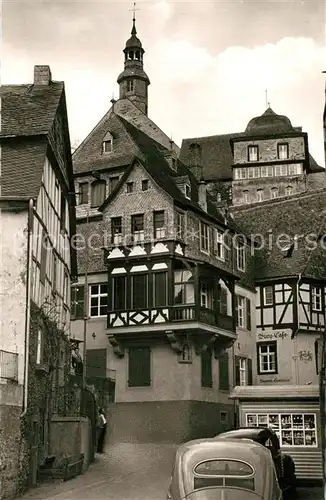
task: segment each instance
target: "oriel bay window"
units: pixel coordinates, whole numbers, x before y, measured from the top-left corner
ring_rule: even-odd
[[[132,309],[144,309],[148,307],[148,274],[136,274],[131,276],[131,305]]]
[[[176,270],[174,273],[174,304],[176,305],[181,304],[179,305],[194,304],[195,302],[195,296],[193,276],[192,272],[189,270]]]
[[[115,217],[111,218],[111,234],[112,242],[114,245],[118,245],[122,243],[122,217]]]
[[[126,308],[126,276],[121,275],[123,276],[114,276],[112,280],[112,310],[116,311],[119,310],[125,310]]]
[[[153,275],[153,307],[163,307],[167,305],[168,299],[167,294],[168,290],[167,285],[167,272],[155,272]]]
[[[156,239],[160,239],[165,237],[165,216],[164,211],[155,211],[153,214],[154,235],[155,240]]]
[[[133,239],[135,243],[144,241],[144,214],[138,214],[136,215],[132,215],[131,218],[131,230],[133,237]]]

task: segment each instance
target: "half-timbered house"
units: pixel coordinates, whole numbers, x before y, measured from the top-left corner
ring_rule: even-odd
[[[148,78],[144,71],[144,51],[137,35],[134,21],[131,37],[125,46],[125,69],[119,77],[120,97],[76,150],[73,156],[77,205],[76,210],[79,236],[78,259],[78,284],[72,288],[73,316],[72,330],[77,340],[86,338],[87,378],[109,378],[115,373],[115,404],[110,406],[112,426],[110,440],[168,441],[179,442],[189,437],[212,435],[233,425],[236,408],[227,397],[236,380],[243,384],[252,384],[255,360],[251,355],[255,339],[254,290],[242,281],[249,259],[244,248],[232,238],[237,231],[233,223],[215,209],[206,191],[205,183],[199,183],[192,174],[178,159],[179,148],[169,138],[148,116]]]
[[[240,420],[243,425],[271,425],[279,435],[281,446],[293,456],[296,464],[298,477],[308,479],[322,479],[322,428],[319,404],[319,379],[318,366],[320,339],[325,330],[325,283],[326,277],[325,254],[326,215],[325,208],[325,191],[313,194],[302,194],[286,200],[274,200],[259,206],[234,208],[234,218],[260,247],[255,252],[254,280],[256,285],[256,354],[257,364],[256,384],[251,388],[236,388],[232,396],[240,399]]]
[[[1,238],[0,281],[1,285],[0,386],[0,417],[3,430],[0,447],[2,463],[6,464],[2,485],[4,496],[14,494],[28,484],[35,484],[38,478],[39,469],[48,457],[58,458],[62,453],[57,423],[62,417],[55,417],[65,400],[64,392],[69,374],[70,358],[69,330],[70,326],[70,286],[72,277],[76,276],[76,253],[71,244],[75,231],[74,186],[65,96],[64,83],[52,80],[50,68],[46,66],[34,66],[34,83],[26,85],[2,85],[0,90],[1,104],[1,189],[0,204]],[[75,430],[70,427],[69,432],[73,435]]]

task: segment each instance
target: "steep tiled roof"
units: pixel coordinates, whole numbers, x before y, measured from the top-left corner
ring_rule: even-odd
[[[297,276],[301,274],[307,277],[313,277],[317,279],[326,279],[326,239],[316,242],[318,235],[326,236],[326,190],[322,190],[317,193],[311,194],[306,194],[273,200],[253,206],[234,207],[233,211],[235,220],[245,233],[252,235],[257,235],[257,243],[264,241],[263,249],[255,251],[255,280],[261,280],[283,276]],[[293,253],[282,250],[287,244],[285,243],[294,243]],[[287,241],[281,236],[285,234],[289,237]]]
[[[201,160],[204,171],[203,170],[204,179],[208,181],[232,179],[232,168],[233,160],[230,139],[243,135],[242,133],[234,133],[232,134],[216,135],[207,137],[183,139],[181,147],[180,158],[183,163],[191,167],[194,163],[193,154],[191,148],[191,144],[198,144],[201,149]]]
[[[178,172],[174,172],[169,166],[164,156],[164,154],[167,150],[143,132],[132,125],[127,121],[120,117],[119,119],[137,147],[140,154],[136,155],[140,160],[148,172],[158,185],[164,189],[177,203],[185,207],[190,207],[197,211],[200,211],[204,216],[204,212],[198,203],[198,188],[196,179],[189,170],[179,159],[178,164]],[[191,186],[192,200],[188,200],[177,186],[176,181],[182,176],[188,176]],[[132,164],[125,172],[116,188],[101,207],[102,211],[121,188],[128,176],[132,167]],[[224,223],[224,219],[220,213],[215,208],[214,204],[208,199],[208,215]]]
[[[11,136],[26,136],[43,134],[47,134],[51,129],[64,87],[64,82],[50,82],[49,85],[36,86],[34,85],[3,85],[0,87],[1,107],[1,126],[0,137]]]

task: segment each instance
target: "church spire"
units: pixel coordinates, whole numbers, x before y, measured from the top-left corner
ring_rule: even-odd
[[[129,98],[143,113],[147,114],[148,106],[148,92],[147,88],[150,83],[149,79],[143,68],[143,56],[145,51],[140,40],[137,36],[136,25],[136,18],[135,14],[136,10],[136,3],[134,3],[133,12],[133,23],[131,32],[131,36],[127,41],[123,51],[125,55],[124,66],[124,71],[119,76],[117,81],[120,87],[120,99]]]

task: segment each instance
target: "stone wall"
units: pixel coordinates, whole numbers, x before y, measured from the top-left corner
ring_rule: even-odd
[[[277,149],[277,145],[280,144],[288,143],[289,147],[289,156],[288,160],[305,160],[305,148],[306,134],[302,134],[302,136],[296,137],[274,138],[266,138],[257,140],[235,141],[233,145],[234,149],[234,164],[245,164],[250,163],[248,157],[248,146],[254,145],[258,145],[259,149],[259,155],[258,162],[266,162],[278,160]]]

